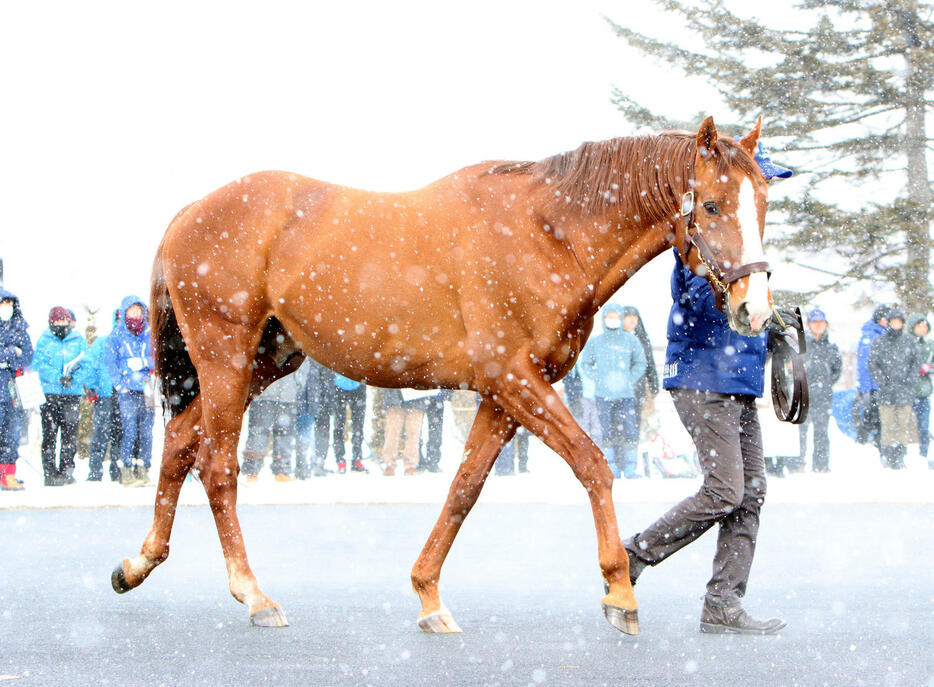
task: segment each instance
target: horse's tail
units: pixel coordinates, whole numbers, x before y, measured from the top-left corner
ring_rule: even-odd
[[[154,261],[151,292],[151,328],[154,351],[155,372],[158,377],[163,398],[163,404],[172,417],[183,411],[194,399],[200,391],[198,375],[179,327],[166,283],[162,258],[163,246],[161,242]]]

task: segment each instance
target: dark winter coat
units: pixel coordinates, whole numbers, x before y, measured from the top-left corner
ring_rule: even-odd
[[[83,395],[84,391],[85,375],[88,369],[83,365],[88,346],[85,338],[75,330],[71,331],[61,340],[47,328],[37,340],[33,362],[33,368],[38,372],[43,392],[47,395]],[[71,384],[65,388],[61,383],[66,365],[71,365]]]
[[[868,360],[868,369],[878,388],[878,405],[897,406],[911,405],[915,398],[915,386],[920,366],[920,352],[914,337],[904,329],[898,330],[888,328],[886,333],[874,340],[870,349]]]
[[[139,335],[134,334],[126,327],[125,316],[126,312],[132,305],[141,305],[143,312],[142,317],[148,320],[148,308],[142,300],[133,296],[128,296],[121,302],[120,317],[108,338],[104,356],[105,364],[115,389],[119,393],[130,391],[143,391],[154,367],[150,330],[148,323]]]
[[[857,352],[857,363],[858,385],[860,393],[868,393],[877,389],[877,385],[869,371],[868,363],[870,351],[873,342],[880,336],[886,332],[886,328],[877,323],[872,318],[863,325],[861,332],[861,337],[858,343]]]
[[[32,363],[34,350],[27,331],[28,325],[23,317],[18,298],[10,292],[0,288],[0,300],[13,300],[13,315],[10,320],[6,322],[0,321],[0,403],[7,403],[11,402],[10,386],[18,371],[26,368]]]
[[[673,300],[668,323],[668,342],[663,385],[665,389],[685,388],[729,394],[742,394],[761,397],[764,389],[764,372],[767,342],[765,333],[754,337],[743,336],[729,329],[727,316],[716,308],[712,289],[706,280],[693,274],[682,262],[675,248],[675,266],[671,279],[671,292]]]
[[[934,374],[934,344],[925,337],[919,337],[915,336],[915,340],[918,344],[919,348],[921,366],[930,366],[926,372],[919,370],[918,380],[915,387],[915,394],[917,398],[926,398],[932,395],[932,386],[931,375]],[[927,323],[930,332],[930,324],[923,315],[914,314],[909,317],[908,324],[908,328],[909,332],[913,332],[914,328],[918,323],[923,322]]]
[[[306,358],[302,365],[296,373],[303,382],[303,386],[299,390],[298,414],[318,417],[322,412],[328,412],[335,394],[334,372],[316,362],[310,358]]]
[[[808,333],[806,337],[806,351],[804,359],[811,408],[815,411],[829,412],[832,406],[832,388],[841,375],[842,369],[842,356],[837,345],[831,342],[826,331],[820,340],[816,339]]]
[[[646,371],[636,385],[636,401],[641,406],[644,402],[647,392],[654,396],[659,390],[659,380],[651,342],[638,309],[633,306],[624,306],[623,311],[623,316],[634,314],[639,320],[634,333],[642,346],[646,359]]]

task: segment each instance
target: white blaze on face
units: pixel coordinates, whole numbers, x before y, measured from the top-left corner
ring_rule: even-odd
[[[764,253],[759,228],[758,212],[755,200],[755,192],[751,181],[746,177],[741,184],[738,201],[737,217],[741,230],[743,242],[741,264],[764,261]],[[750,325],[754,331],[758,331],[772,312],[769,303],[768,282],[767,275],[763,272],[756,272],[749,276],[746,294],[744,301],[750,320]]]

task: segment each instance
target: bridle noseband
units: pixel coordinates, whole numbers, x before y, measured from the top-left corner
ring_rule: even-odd
[[[689,158],[688,189],[681,197],[681,214],[685,222],[685,237],[682,258],[686,265],[692,245],[696,248],[699,262],[705,267],[710,281],[720,292],[715,291],[718,308],[724,310],[730,286],[740,279],[754,273],[763,272],[770,276],[770,267],[767,261],[752,262],[733,268],[723,268],[695,222],[695,201],[693,189],[695,184],[694,173],[695,148],[691,146],[692,153]]]

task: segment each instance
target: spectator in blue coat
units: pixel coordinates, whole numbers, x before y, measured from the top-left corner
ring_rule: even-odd
[[[646,372],[647,360],[642,345],[636,336],[622,328],[623,307],[611,303],[603,308],[603,333],[593,338],[584,348],[578,367],[581,375],[595,383],[594,392],[602,431],[603,447],[614,476],[637,477],[637,450],[639,434],[639,425],[636,408],[636,385]]]
[[[109,473],[111,481],[120,481],[120,461],[119,452],[121,429],[119,410],[113,395],[113,382],[107,370],[105,357],[109,336],[98,336],[90,346],[85,357],[86,374],[85,379],[86,396],[93,405],[93,412],[88,481],[100,481],[103,476],[103,461],[108,448],[110,448],[110,464]],[[119,322],[119,310],[115,310],[113,320],[115,327]]]
[[[704,477],[700,491],[677,504],[649,527],[625,540],[632,583],[648,565],[654,566],[693,541],[717,523],[719,532],[712,576],[707,585],[700,625],[701,632],[759,634],[772,634],[786,625],[781,619],[758,620],[749,616],[742,606],[757,539],[760,511],[767,490],[761,431],[755,399],[763,394],[767,336],[744,337],[730,330],[727,316],[716,308],[711,286],[686,266],[675,249],[675,265],[671,280],[672,297],[663,385],[670,392],[680,419],[695,442]]]
[[[20,431],[20,424],[17,416],[19,410],[14,403],[13,385],[15,377],[31,364],[33,357],[33,347],[27,331],[28,325],[23,317],[19,300],[14,294],[0,287],[0,490],[23,490],[23,483],[15,477]]]
[[[51,308],[48,320],[50,327],[41,334],[36,344],[33,366],[38,373],[46,400],[40,407],[42,430],[42,446],[41,451],[45,486],[57,486],[74,483],[74,458],[77,448],[77,438],[80,400],[83,394],[84,378],[84,359],[87,349],[87,342],[74,328],[75,322],[72,313],[61,305]],[[60,444],[56,463],[56,442]]]
[[[863,325],[857,349],[857,369],[859,398],[857,432],[857,442],[862,443],[874,442],[881,455],[881,424],[877,394],[878,387],[869,370],[868,363],[871,346],[878,337],[886,333],[890,308],[887,304],[875,307],[871,318]]]
[[[104,355],[107,371],[112,381],[121,419],[122,435],[120,443],[121,473],[121,483],[125,486],[143,486],[149,482],[148,472],[151,464],[153,418],[151,374],[154,368],[147,305],[136,296],[127,296],[121,303],[119,320],[108,337]],[[136,475],[132,465],[134,445],[138,442],[142,467]]]

